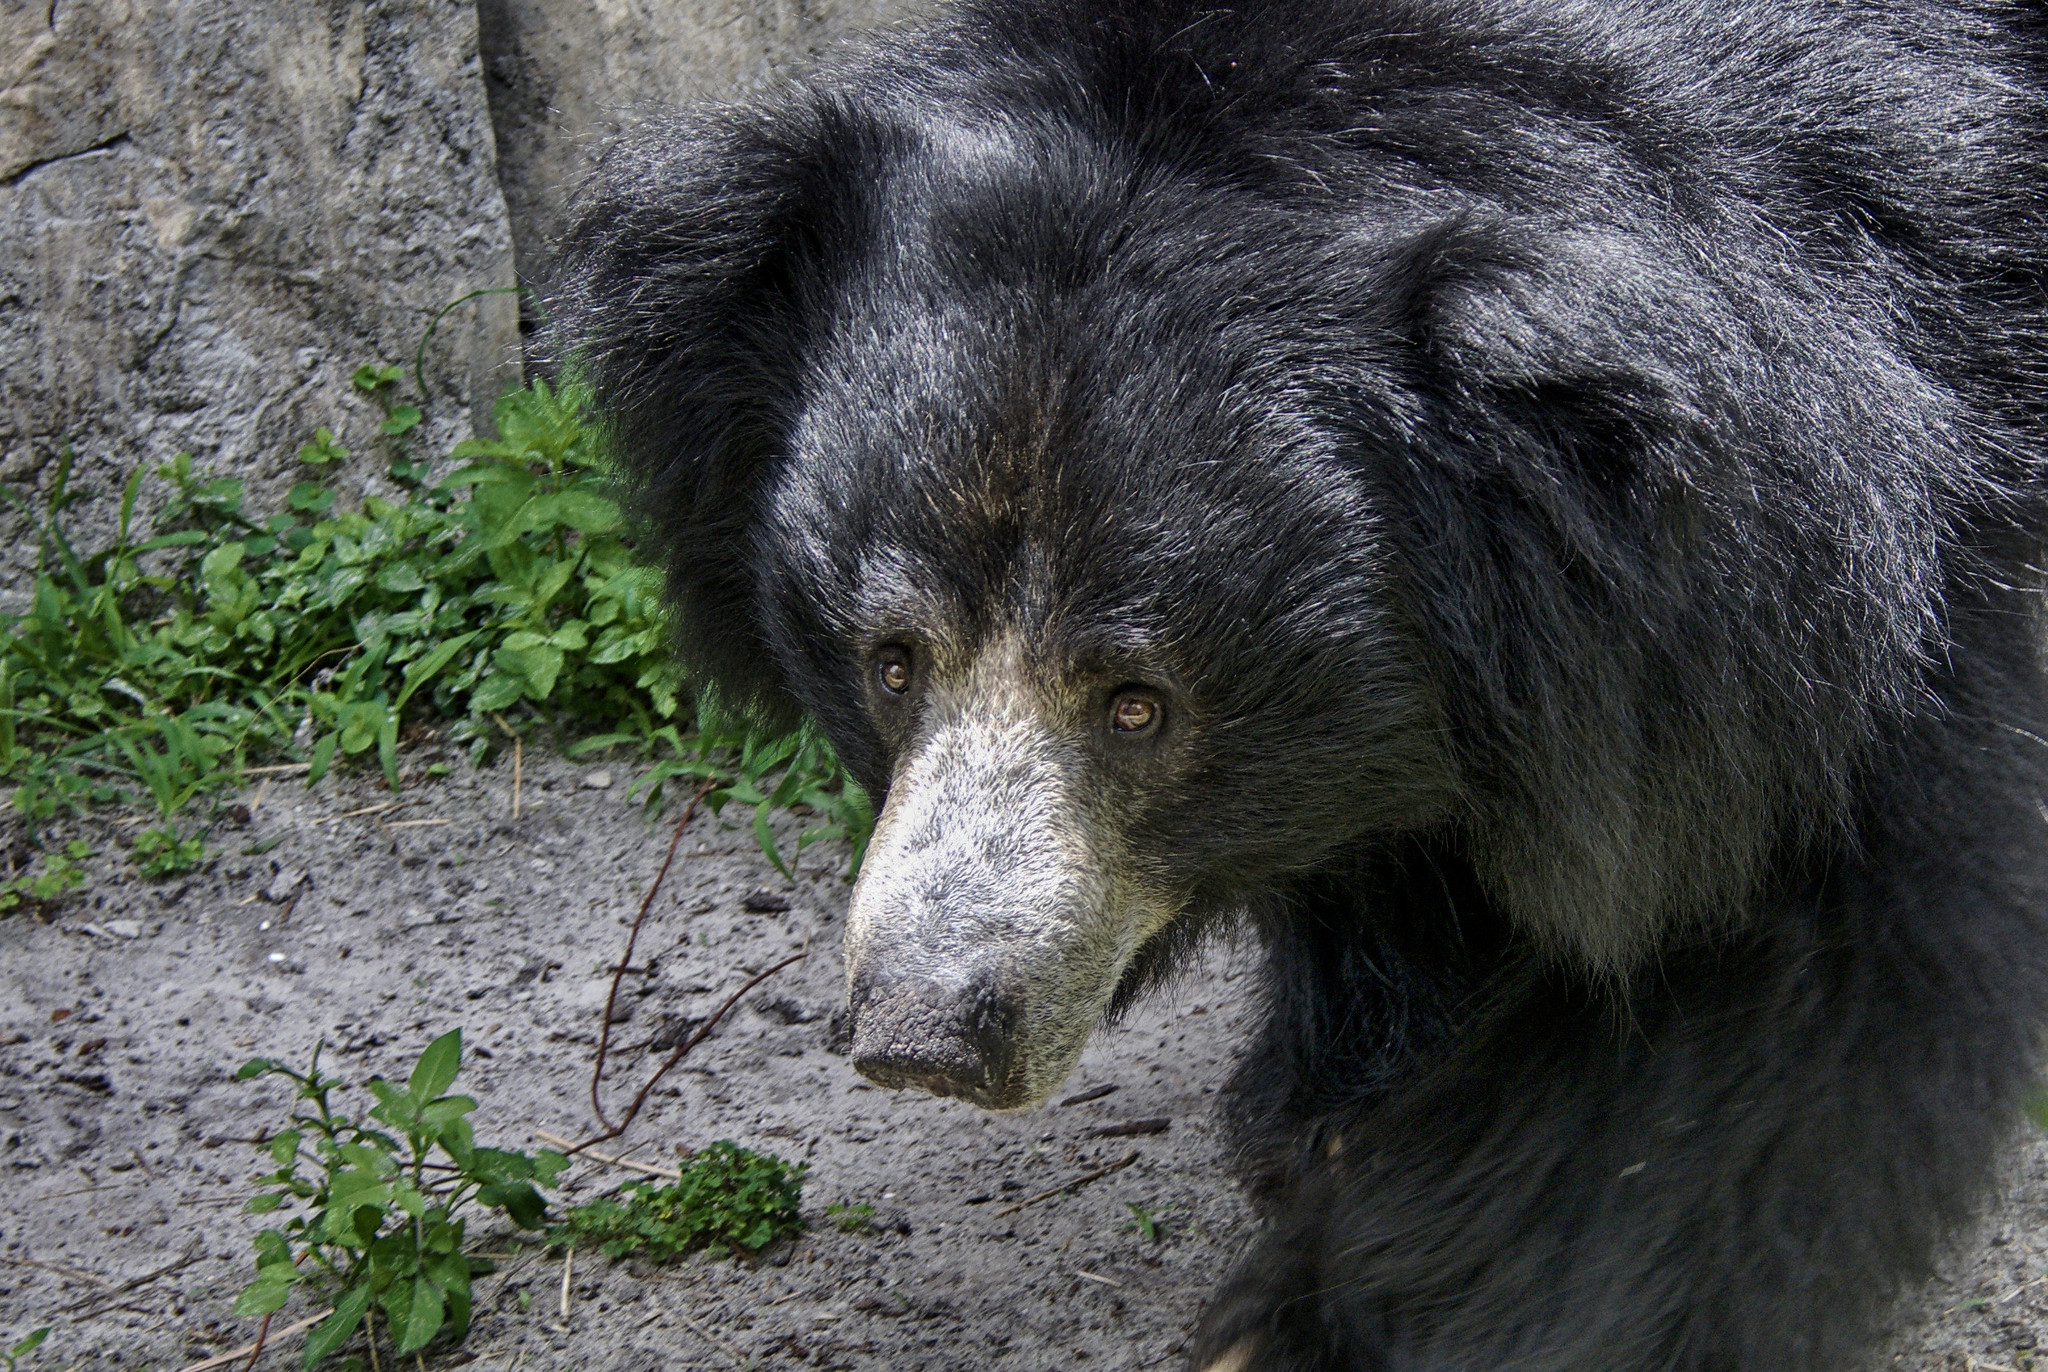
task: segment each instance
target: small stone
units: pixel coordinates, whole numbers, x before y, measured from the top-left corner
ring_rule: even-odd
[[[278,872],[261,893],[263,899],[274,904],[286,903],[309,876],[303,868],[284,868]]]
[[[584,774],[580,783],[584,789],[599,790],[605,790],[610,788],[613,780],[611,774],[604,770],[596,770]]]
[[[765,887],[748,893],[742,900],[743,908],[752,913],[777,913],[789,911],[792,902],[785,896]]]
[[[123,939],[137,939],[143,935],[143,926],[139,920],[129,919],[109,920],[105,927],[110,934]]]

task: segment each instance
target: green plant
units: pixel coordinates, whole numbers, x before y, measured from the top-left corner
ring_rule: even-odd
[[[685,1162],[679,1180],[658,1186],[645,1182],[628,1183],[614,1198],[602,1198],[569,1210],[563,1223],[549,1230],[548,1243],[590,1245],[613,1258],[640,1254],[660,1263],[717,1243],[737,1253],[755,1253],[780,1237],[801,1232],[800,1191],[807,1167],[718,1140]]]
[[[1150,1208],[1136,1202],[1126,1202],[1126,1207],[1134,1217],[1124,1225],[1125,1229],[1136,1229],[1147,1243],[1158,1243],[1165,1233],[1163,1218],[1173,1208],[1169,1206]]]
[[[50,1327],[43,1327],[35,1330],[15,1343],[6,1351],[0,1354],[0,1361],[5,1361],[7,1372],[16,1372],[18,1361],[39,1347],[46,1339],[50,1332]]]
[[[874,1213],[873,1207],[865,1203],[834,1202],[825,1207],[827,1216],[840,1231],[848,1233],[864,1232],[871,1227]]]
[[[650,807],[660,803],[664,783],[676,777],[713,785],[704,799],[716,815],[733,801],[753,809],[752,829],[759,847],[783,876],[792,877],[769,824],[772,811],[786,809],[819,816],[823,822],[809,826],[800,834],[792,861],[810,844],[822,838],[840,838],[850,843],[850,870],[857,875],[874,822],[871,801],[845,771],[822,736],[808,720],[792,734],[768,736],[726,716],[718,707],[715,694],[707,689],[698,694],[696,732],[687,738],[671,725],[655,730],[653,740],[671,751],[634,784],[633,792],[645,790]],[[585,749],[620,740],[601,736],[580,746]]]
[[[145,878],[160,879],[190,871],[203,863],[208,855],[200,837],[181,838],[175,830],[167,826],[140,831],[133,840],[132,853],[137,869]]]
[[[284,1305],[296,1285],[321,1284],[334,1310],[311,1331],[304,1354],[308,1369],[341,1346],[376,1308],[382,1311],[398,1354],[414,1353],[443,1331],[459,1342],[470,1324],[471,1278],[491,1269],[489,1263],[464,1251],[467,1206],[500,1211],[521,1228],[539,1229],[547,1207],[536,1186],[552,1186],[567,1161],[559,1153],[531,1154],[476,1146],[470,1121],[475,1099],[446,1093],[460,1072],[461,1030],[438,1037],[423,1051],[404,1088],[375,1077],[365,1084],[377,1101],[366,1122],[336,1111],[331,1099],[345,1084],[320,1072],[318,1048],[304,1074],[264,1057],[250,1060],[235,1073],[238,1081],[278,1075],[295,1084],[297,1102],[288,1127],[267,1141],[267,1154],[275,1169],[259,1179],[266,1189],[247,1202],[250,1214],[298,1208],[289,1221],[256,1236],[257,1276],[235,1303],[238,1316],[267,1316]]]
[[[50,905],[84,884],[87,876],[79,864],[95,852],[84,840],[72,840],[61,851],[44,854],[40,871],[21,874],[0,884],[0,915],[30,904]]]
[[[670,776],[715,780],[714,808],[732,799],[756,808],[755,833],[778,868],[785,865],[766,820],[776,807],[804,807],[822,818],[798,842],[844,833],[858,849],[872,823],[869,806],[814,730],[773,739],[693,707],[671,657],[657,571],[635,561],[588,416],[590,391],[572,379],[555,388],[541,381],[501,398],[494,411],[499,437],[456,444],[457,471],[427,486],[425,462],[391,470],[408,491],[402,500],[367,499],[351,511],[320,481],[299,482],[277,514],[247,510],[241,482],[209,476],[184,456],[130,476],[110,544],[87,554],[74,549],[64,514],[78,499],[67,449],[40,509],[3,487],[0,494],[37,518],[40,554],[28,611],[0,622],[0,771],[32,829],[59,813],[122,798],[147,799],[164,818],[233,783],[256,758],[305,760],[315,783],[343,757],[374,756],[390,787],[400,786],[399,742],[408,723],[436,720],[480,762],[507,737],[544,725],[580,742],[576,756],[626,744],[657,763],[641,784],[653,805]],[[399,403],[402,370],[383,365],[358,369],[354,384],[386,410],[385,443],[400,444],[419,424],[417,407]],[[349,457],[325,428],[299,454],[321,476]],[[135,513],[150,482],[166,494],[148,539],[135,537]]]

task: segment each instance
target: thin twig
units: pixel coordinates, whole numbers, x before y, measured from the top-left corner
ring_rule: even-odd
[[[708,778],[691,797],[675,828],[663,862],[638,911],[630,930],[625,950],[614,970],[605,1005],[590,1093],[593,1110],[600,1124],[611,1129],[611,1122],[604,1112],[600,1097],[601,1080],[610,1045],[611,1031],[619,988],[628,968],[646,917],[674,862],[683,834],[714,783]],[[612,1137],[623,1131],[622,1126],[605,1137]]]
[[[520,737],[504,720],[502,716],[494,713],[491,717],[498,726],[515,744],[511,818],[515,821],[519,818],[523,763],[523,745]]]
[[[603,1154],[591,1149],[586,1144],[581,1155],[602,1163],[670,1180],[680,1180],[681,1174],[678,1170],[643,1163],[622,1157]],[[543,1141],[556,1147],[565,1149],[577,1147],[572,1140],[537,1128],[533,1133]]]
[[[84,1307],[104,1303],[191,1265],[203,1256],[196,1241],[182,1257],[163,1267],[101,1293],[84,1298],[63,1309],[58,1313],[69,1314]],[[81,1318],[90,1318],[99,1311],[87,1311]]]
[[[406,802],[400,801],[392,801],[361,808],[341,814],[324,817],[316,822],[323,823],[335,823],[343,820],[381,813],[400,806]]]
[[[219,1354],[185,1367],[179,1372],[209,1372],[213,1369],[229,1365],[260,1349],[260,1344],[253,1344]],[[276,1337],[281,1340],[306,1330],[327,1317],[333,1310],[328,1309],[277,1332]]]
[[[670,1312],[689,1329],[721,1351],[738,1367],[745,1369],[749,1364],[748,1360],[734,1348],[686,1314],[678,1310]]]
[[[307,771],[311,768],[309,763],[294,763],[240,768],[242,775],[273,775],[298,773]]]
[[[249,1361],[245,1366],[243,1372],[251,1372],[265,1347],[271,1323],[275,1312],[273,1311],[264,1315],[258,1334],[250,1353]]]
[[[409,827],[442,826],[451,824],[453,820],[446,818],[435,818],[431,819],[409,820],[387,822],[384,827],[393,829]]]
[[[69,1280],[82,1281],[106,1288],[113,1284],[98,1276],[82,1270],[44,1263],[25,1258],[0,1256],[0,1262],[28,1267],[58,1275]]]
[[[808,949],[782,960],[754,976],[730,995],[710,1017],[685,1041],[674,1050],[663,1064],[639,1090],[620,1122],[608,1130],[566,1151],[572,1156],[591,1146],[619,1136],[630,1126],[661,1079],[697,1046],[749,992],[784,969],[808,958]]]
[[[575,1247],[572,1242],[565,1251],[565,1255],[559,1302],[560,1316],[563,1321],[568,1320],[570,1305],[571,1279]]]
[[[996,1212],[997,1217],[1004,1217],[1030,1206],[1093,1182],[1129,1166],[1139,1159],[1140,1153],[1134,1150],[1118,1161],[1103,1166],[1081,1176],[1033,1195]]]

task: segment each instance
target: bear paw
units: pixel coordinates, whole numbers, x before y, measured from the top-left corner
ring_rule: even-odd
[[[1193,1341],[1190,1365],[1194,1372],[1377,1372],[1386,1366],[1383,1332],[1367,1312],[1354,1308],[1328,1280],[1316,1258],[1318,1247],[1312,1234],[1297,1234],[1291,1241],[1270,1235],[1255,1247],[1211,1304]]]

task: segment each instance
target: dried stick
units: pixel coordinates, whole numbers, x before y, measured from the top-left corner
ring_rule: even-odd
[[[611,1031],[618,993],[646,918],[675,860],[683,834],[704,799],[715,784],[715,779],[706,779],[691,797],[674,830],[662,864],[634,919],[623,955],[614,970],[607,996],[591,1084],[591,1101],[594,1114],[603,1126],[613,1128],[600,1101],[601,1080],[609,1050]],[[613,1137],[624,1130],[622,1125],[605,1137]]]
[[[261,1343],[253,1343],[186,1366],[179,1372],[210,1372],[214,1369],[227,1366],[247,1356],[261,1351]],[[301,1332],[313,1326],[332,1313],[330,1308],[279,1331],[276,1336],[280,1340]]]
[[[94,1307],[79,1318],[90,1318],[100,1312],[100,1308],[118,1297],[189,1266],[198,1261],[203,1254],[199,1250],[199,1245],[195,1242],[182,1257],[163,1267],[98,1294],[89,1296],[66,1307],[58,1313],[70,1314],[88,1306]]]
[[[566,1248],[559,1303],[560,1316],[564,1321],[568,1320],[570,1305],[571,1281],[575,1248],[573,1243]]]
[[[670,1180],[680,1180],[681,1174],[678,1170],[643,1163],[623,1157],[600,1153],[586,1145],[576,1145],[571,1139],[537,1128],[534,1132],[539,1139],[556,1147],[566,1149],[579,1147],[584,1150],[584,1155],[598,1162]]]
[[[1139,1159],[1140,1153],[1134,1150],[1118,1161],[1103,1166],[1081,1176],[1033,1195],[996,1212],[997,1217],[1005,1217],[1022,1209],[1093,1182],[1129,1166]]]
[[[264,1315],[257,1337],[251,1349],[248,1362],[244,1367],[243,1372],[251,1372],[263,1352],[275,1312],[273,1311]]]
[[[782,970],[808,957],[808,947],[754,975],[731,995],[692,1034],[677,1047],[637,1092],[621,1119],[614,1123],[604,1110],[602,1099],[602,1078],[608,1057],[618,993],[645,921],[675,861],[684,832],[703,801],[716,784],[714,779],[706,779],[692,796],[676,826],[663,861],[631,925],[626,946],[613,973],[606,1000],[589,1092],[594,1115],[605,1131],[564,1150],[569,1157],[623,1134],[641,1111],[656,1085],[714,1030],[747,993]]]

